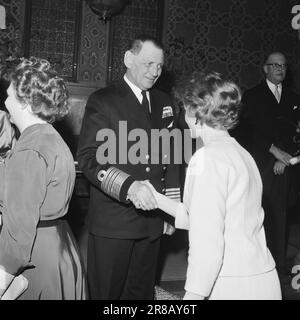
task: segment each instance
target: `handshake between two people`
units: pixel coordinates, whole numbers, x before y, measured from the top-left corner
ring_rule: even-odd
[[[176,205],[176,202],[168,198],[164,195],[159,193],[148,180],[143,181],[135,181],[130,187],[128,191],[128,198],[133,204],[137,209],[141,209],[147,211],[156,209],[160,209],[166,213],[174,217],[173,211],[175,212],[172,207]],[[172,235],[175,231],[175,227],[168,223],[164,221],[164,229],[163,234]],[[165,209],[168,208],[168,210]]]
[[[128,191],[128,198],[134,205],[137,209],[141,209],[145,211],[148,210],[153,210],[158,208],[157,193],[158,195],[158,193],[153,186],[148,180],[144,180],[146,181],[135,181],[130,187]]]

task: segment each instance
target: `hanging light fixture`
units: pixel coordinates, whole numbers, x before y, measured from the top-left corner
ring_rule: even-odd
[[[90,8],[95,14],[99,16],[99,19],[103,21],[105,23],[122,10],[129,1],[130,0],[86,0],[86,2]]]

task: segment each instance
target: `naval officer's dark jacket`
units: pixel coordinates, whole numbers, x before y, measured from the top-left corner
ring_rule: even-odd
[[[143,143],[134,137],[135,132],[139,135],[141,131],[131,131],[135,129],[143,129],[142,133],[151,138],[151,129],[161,129],[166,128],[170,131],[173,127],[174,119],[173,109],[170,98],[164,93],[155,89],[150,90],[151,117],[144,110],[135,95],[126,82],[122,79],[108,87],[96,91],[88,99],[80,133],[77,157],[79,166],[91,184],[90,191],[89,216],[89,231],[93,234],[106,237],[124,239],[135,239],[147,237],[154,239],[160,236],[163,230],[163,214],[158,210],[151,212],[138,210],[126,198],[129,187],[136,180],[149,180],[159,192],[163,193],[177,200],[180,194],[179,183],[179,176],[176,165],[168,165],[172,157],[172,145],[170,153],[166,152],[151,152],[151,142]],[[133,163],[125,158],[129,151],[134,154],[133,148],[140,149],[140,163]],[[116,136],[116,147],[113,146],[114,138],[102,139],[107,135]],[[125,129],[133,135],[128,140]],[[154,158],[159,161],[158,165],[152,163]],[[109,158],[107,163],[103,163],[105,156]],[[107,152],[103,153],[104,148]]]

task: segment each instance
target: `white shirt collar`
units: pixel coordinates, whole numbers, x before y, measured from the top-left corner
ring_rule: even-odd
[[[267,84],[269,88],[272,92],[274,95],[274,93],[276,86],[276,85],[267,79],[266,80]],[[280,82],[278,85],[278,90],[281,96],[282,89],[282,85]]]
[[[142,100],[142,93],[141,95],[142,90],[134,84],[127,78],[126,73],[123,78],[124,78],[124,80],[129,86],[141,104]],[[146,95],[148,99],[149,103],[150,104],[149,90],[148,92],[147,90]]]

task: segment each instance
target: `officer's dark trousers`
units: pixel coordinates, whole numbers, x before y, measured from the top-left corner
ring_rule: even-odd
[[[91,299],[96,300],[153,300],[154,296],[154,289],[158,256],[160,244],[160,238],[150,242],[149,239],[116,239],[101,237],[89,234],[88,247],[87,273]]]

